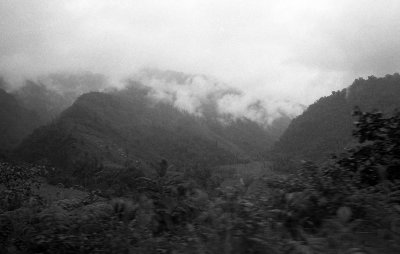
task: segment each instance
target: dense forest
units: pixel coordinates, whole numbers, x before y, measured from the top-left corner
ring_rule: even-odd
[[[282,156],[291,158],[297,161],[304,160],[314,160],[321,161],[326,159],[332,154],[341,152],[347,146],[351,146],[355,141],[352,137],[352,132],[354,119],[351,113],[356,106],[365,111],[379,110],[385,113],[393,113],[395,109],[400,108],[400,101],[398,98],[400,91],[400,75],[397,73],[380,78],[371,76],[366,79],[360,78],[354,81],[351,86],[343,90],[334,92],[329,96],[323,97],[308,107],[306,111],[291,122],[288,128],[278,141],[274,146],[273,152]]]
[[[36,81],[29,80],[25,80],[21,86],[16,86],[8,82],[4,79],[0,77],[0,93],[1,113],[0,117],[1,121],[1,153],[7,153],[12,149],[17,147],[21,142],[25,138],[33,132],[37,128],[53,121],[66,109],[71,106],[76,99],[84,93],[92,91],[98,91],[104,89],[106,85],[106,79],[101,75],[87,72],[73,74],[67,73],[58,73],[42,77]]]
[[[220,119],[218,115],[197,116],[178,109],[167,103],[155,101],[148,96],[150,89],[139,82],[132,82],[125,89],[84,93],[50,122],[36,129],[30,134],[16,132],[17,137],[26,137],[16,148],[4,153],[0,163],[0,248],[6,253],[284,253],[296,254],[323,253],[398,253],[400,249],[400,113],[396,110],[400,84],[400,76],[396,74],[378,78],[358,79],[348,88],[318,100],[292,122],[277,143],[272,146],[276,136],[270,131],[286,125],[286,118],[277,119],[275,127],[265,128],[247,119]],[[10,116],[25,116],[27,109],[10,93],[2,91],[3,103],[11,108],[2,112],[8,124],[19,124]],[[31,83],[29,89],[45,89]],[[20,111],[8,116],[11,109]],[[291,163],[295,159],[304,161]]]
[[[344,0],[269,0],[265,1],[221,0],[164,0],[160,1],[104,0],[0,0],[0,254],[400,254],[400,0]]]
[[[360,144],[329,164],[320,166],[307,162],[292,175],[269,174],[257,179],[247,178],[239,184],[223,188],[217,188],[221,183],[218,175],[203,168],[179,173],[169,172],[167,166],[161,162],[157,177],[151,178],[130,174],[118,179],[119,185],[126,184],[122,192],[109,196],[100,190],[92,191],[86,194],[75,189],[66,189],[61,185],[51,193],[49,186],[43,186],[38,177],[47,175],[51,169],[43,167],[30,168],[1,163],[1,180],[5,188],[2,194],[1,245],[9,253],[234,253],[396,253],[400,250],[399,241],[400,206],[398,162],[400,114],[385,116],[380,113],[369,113],[355,111],[358,121],[353,134]]]
[[[215,117],[198,117],[179,110],[165,103],[154,102],[147,97],[148,89],[137,83],[123,90],[109,93],[96,92],[85,94],[77,99],[77,101],[50,124],[35,131],[20,145],[16,152],[22,159],[32,162],[43,160],[49,161],[52,165],[67,169],[74,168],[78,162],[92,157],[105,167],[124,166],[131,166],[140,162],[144,167],[153,168],[148,163],[166,159],[177,168],[201,166],[211,166],[242,162],[261,156],[271,146],[273,139],[264,128],[249,120],[235,120],[228,124],[224,124]]]

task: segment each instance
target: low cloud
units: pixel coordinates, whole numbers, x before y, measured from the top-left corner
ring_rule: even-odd
[[[187,73],[201,73],[217,79],[241,93],[231,94],[218,101],[219,108],[238,115],[251,111],[252,105],[260,104],[268,108],[266,113],[255,112],[252,117],[279,114],[278,109],[285,108],[294,115],[300,113],[296,105],[303,104],[308,105],[320,97],[347,86],[357,77],[373,75],[377,76],[400,71],[400,17],[400,2],[396,0],[386,0],[382,2],[371,0],[304,0],[300,1],[282,0],[259,1],[229,0],[188,0],[182,1],[170,0],[156,1],[122,0],[118,1],[98,0],[39,1],[23,0],[3,0],[0,4],[0,74],[11,84],[16,84],[28,78],[32,79],[52,73],[89,71],[110,77],[110,84],[120,85],[120,80],[130,76],[144,67],[174,70]],[[170,89],[179,95],[176,105],[196,113],[199,104],[207,95],[207,88],[215,91],[219,89],[194,80],[192,86],[203,87],[195,90],[184,88],[180,91],[170,84]],[[164,88],[155,92],[154,96],[169,98]]]
[[[192,75],[170,71],[162,71],[154,69],[145,69],[130,77],[131,80],[138,81],[146,87],[150,88],[149,97],[157,102],[168,103],[183,111],[199,116],[216,115],[223,119],[238,119],[247,118],[264,125],[269,125],[274,120],[280,117],[285,116],[293,117],[301,113],[304,108],[304,106],[293,101],[255,96],[247,92],[230,86],[213,78],[202,75]]]

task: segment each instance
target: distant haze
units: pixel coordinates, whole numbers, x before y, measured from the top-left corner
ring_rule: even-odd
[[[293,114],[299,114],[299,104],[310,104],[319,97],[351,84],[352,80],[361,76],[382,75],[400,71],[400,0],[375,1],[371,0],[292,1],[286,0],[265,1],[209,0],[145,0],[141,1],[125,0],[112,1],[106,0],[0,0],[0,74],[12,83],[26,79],[59,72],[89,71],[110,77],[110,82],[115,85],[143,68],[153,68],[205,75],[241,91],[242,95],[232,94],[218,101],[220,107],[233,114],[250,114],[249,106],[269,108],[269,114],[273,115],[280,110]],[[197,87],[199,80],[195,80],[195,89],[180,90],[186,96],[176,105],[193,106],[193,101],[188,104],[183,99],[190,99],[191,93],[200,96],[208,94]],[[153,96],[165,96],[165,87]],[[177,88],[169,84],[171,90]],[[204,90],[209,86],[202,84]]]

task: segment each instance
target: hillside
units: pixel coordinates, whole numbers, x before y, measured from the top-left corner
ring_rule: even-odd
[[[45,124],[49,122],[53,119],[57,117],[61,112],[73,103],[74,98],[67,98],[63,96],[55,91],[49,89],[43,84],[27,80],[24,86],[13,92],[13,94],[19,103],[25,107],[35,112],[38,116],[41,123]]]
[[[10,94],[1,89],[0,90],[0,146],[0,150],[7,150],[13,148],[18,145],[21,140],[33,131],[39,124],[39,122],[35,113],[26,109],[20,105],[14,97]]]
[[[88,72],[83,72],[81,73],[54,73],[40,78],[36,81],[26,80],[23,86],[15,89],[12,93],[19,103],[26,108],[36,112],[42,124],[46,124],[57,117],[61,112],[73,104],[73,103],[78,97],[84,93],[101,90],[105,88],[107,84],[107,81],[105,77],[99,74],[95,74]]]
[[[58,119],[50,124],[37,130],[20,145],[16,152],[24,159],[28,161],[48,160],[51,164],[68,169],[77,168],[77,164],[87,162],[89,157],[96,164],[107,165],[133,166],[151,167],[158,164],[161,159],[165,159],[171,164],[178,168],[186,166],[193,167],[197,165],[214,165],[227,164],[255,158],[261,154],[272,144],[273,140],[261,126],[249,120],[243,119],[222,123],[213,118],[209,118],[193,115],[177,109],[169,104],[152,100],[148,95],[149,89],[138,83],[134,83],[125,89],[108,93],[93,92],[85,94],[78,98],[74,104],[62,113]]]
[[[366,80],[362,78],[355,80],[351,86],[340,91],[334,92],[329,96],[321,98],[309,107],[304,113],[293,120],[278,142],[274,145],[273,152],[277,154],[300,159],[322,160],[332,153],[341,152],[346,146],[350,145],[353,141],[351,136],[352,132],[354,119],[351,114],[355,106],[359,107],[364,111],[378,110],[388,113],[392,113],[396,108],[400,108],[400,75],[396,73],[392,75],[387,75],[381,78],[371,76]]]

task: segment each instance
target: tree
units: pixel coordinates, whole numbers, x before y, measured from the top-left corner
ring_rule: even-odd
[[[360,177],[361,183],[365,185],[374,185],[385,179],[391,180],[400,179],[400,112],[396,111],[392,116],[385,117],[380,111],[370,112],[362,112],[359,108],[355,108],[353,115],[359,118],[355,124],[356,128],[353,132],[353,136],[358,139],[359,145],[351,149],[338,160],[338,164],[342,167],[347,168],[354,172],[357,172]]]

